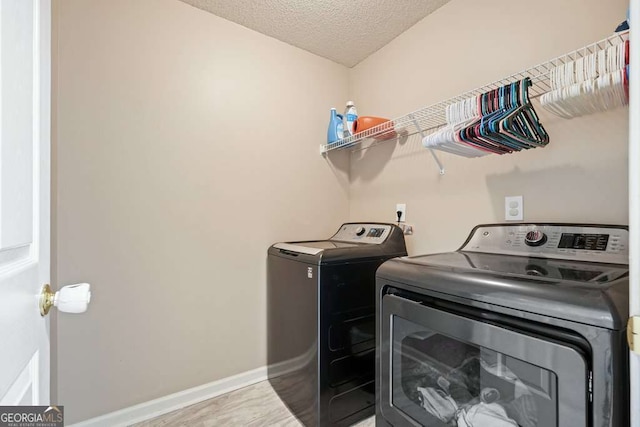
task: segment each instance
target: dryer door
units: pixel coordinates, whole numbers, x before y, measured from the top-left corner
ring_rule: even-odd
[[[382,300],[380,377],[381,385],[380,408],[383,416],[391,425],[452,426],[485,427],[588,426],[590,372],[582,352],[569,345],[564,345],[490,323],[430,307],[397,295],[385,295]]]

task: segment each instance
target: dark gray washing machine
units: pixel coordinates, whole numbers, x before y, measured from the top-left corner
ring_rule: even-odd
[[[462,248],[455,252],[400,258],[386,262],[377,271],[378,313],[377,384],[380,392],[376,415],[377,425],[410,426],[521,427],[624,427],[629,425],[628,349],[625,338],[625,324],[628,317],[628,230],[621,226],[566,224],[501,224],[476,226]]]
[[[307,426],[349,425],[375,413],[375,273],[380,264],[391,258],[406,255],[404,236],[401,229],[392,224],[372,223],[348,223],[342,225],[335,235],[327,240],[281,243],[274,244],[268,251],[267,297],[268,315],[268,374],[271,385],[291,411]]]

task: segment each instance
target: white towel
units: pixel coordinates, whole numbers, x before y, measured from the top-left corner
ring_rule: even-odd
[[[458,405],[453,398],[441,390],[436,389],[431,387],[427,388],[418,387],[417,389],[420,394],[420,398],[422,406],[427,412],[444,422],[448,422],[453,419],[458,409]]]
[[[518,427],[518,424],[507,416],[505,409],[500,405],[496,403],[487,404],[482,402],[462,410],[457,414],[457,427]]]

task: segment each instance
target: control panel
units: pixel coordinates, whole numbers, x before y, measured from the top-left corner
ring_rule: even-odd
[[[466,251],[561,259],[568,259],[581,261],[623,264],[628,264],[628,230],[624,227],[592,225],[537,224],[501,224],[476,227],[461,250]]]
[[[354,224],[344,224],[341,228],[330,240],[361,243],[380,244],[384,242],[390,233],[391,225],[385,224],[356,223]]]

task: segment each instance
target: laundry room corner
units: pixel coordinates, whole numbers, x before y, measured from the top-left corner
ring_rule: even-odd
[[[90,280],[94,297],[91,308],[82,319],[59,316],[54,331],[56,403],[67,406],[66,421],[71,424],[266,366],[266,248],[276,241],[329,234],[348,217],[347,157],[342,152],[325,159],[317,153],[326,133],[327,106],[342,103],[348,92],[347,68],[175,0],[143,1],[55,0],[57,36],[54,64],[58,95],[54,94],[54,218],[53,235],[54,284]]]
[[[524,195],[524,221],[565,221],[570,222],[627,223],[627,152],[628,132],[627,111],[623,109],[571,120],[562,119],[538,107],[541,121],[550,135],[550,144],[543,149],[469,159],[440,151],[436,152],[444,170],[443,176],[430,152],[423,147],[419,134],[359,148],[351,154],[350,220],[394,221],[397,202],[407,205],[406,223],[413,225],[414,234],[406,239],[409,254],[453,250],[465,239],[467,230],[480,223],[505,222],[505,196]],[[535,3],[463,0],[449,2],[419,22],[381,49],[350,70],[350,98],[357,101],[359,114],[394,118],[464,93],[608,36],[626,13],[629,2],[620,0],[605,3],[593,0],[561,2],[547,0]]]
[[[638,209],[637,133],[640,114],[640,49],[633,17],[640,15],[640,4],[629,0],[482,0],[0,0],[0,340],[8,350],[0,353],[0,422],[17,407],[51,416],[72,427],[243,426],[376,427],[407,426],[638,427],[640,314]]]

